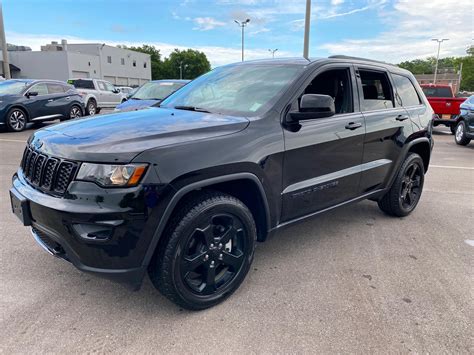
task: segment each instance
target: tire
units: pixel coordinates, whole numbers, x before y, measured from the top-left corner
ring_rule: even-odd
[[[82,111],[81,107],[78,105],[72,105],[70,109],[69,114],[67,119],[74,119],[82,117],[83,114]]]
[[[8,111],[6,118],[6,121],[7,127],[9,131],[18,132],[22,131],[26,128],[27,122],[27,116],[25,111],[19,108],[13,108]]]
[[[465,146],[470,143],[471,139],[467,138],[466,135],[466,126],[465,121],[461,121],[457,124],[455,134],[455,140],[456,144],[460,145]]]
[[[409,153],[402,165],[391,187],[385,195],[378,201],[378,205],[381,210],[387,214],[392,216],[403,217],[409,215],[416,207],[420,199],[424,182],[424,167],[422,158],[417,153]]]
[[[190,310],[202,310],[213,306],[223,301],[228,297],[240,286],[248,272],[253,261],[256,238],[256,226],[252,215],[248,208],[239,200],[232,196],[218,192],[202,192],[187,200],[172,218],[163,235],[149,269],[150,278],[154,286],[165,296],[177,305]]]
[[[98,113],[97,108],[97,104],[95,100],[93,99],[89,99],[86,106],[86,114],[90,116],[92,116]]]

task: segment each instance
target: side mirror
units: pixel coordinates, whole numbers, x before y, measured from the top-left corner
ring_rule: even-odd
[[[34,96],[38,96],[39,93],[35,91],[31,91],[29,92],[28,92],[26,96],[29,98],[29,97]]]
[[[116,94],[120,93],[121,92],[120,89],[115,88],[115,90],[114,88],[112,92]]]
[[[306,94],[301,97],[300,107],[299,111],[291,112],[289,114],[293,123],[302,120],[306,120],[320,118],[325,118],[330,117],[335,115],[335,110],[334,99],[330,96],[326,95],[314,94]]]

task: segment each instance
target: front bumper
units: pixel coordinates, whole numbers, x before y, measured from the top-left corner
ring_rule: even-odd
[[[139,289],[147,268],[144,259],[154,232],[155,219],[148,218],[154,210],[147,202],[146,189],[141,185],[134,188],[120,189],[104,189],[92,183],[72,181],[64,197],[60,198],[46,194],[36,189],[25,180],[20,169],[14,176],[11,193],[26,203],[24,224],[31,226],[33,235],[38,243],[51,254],[71,262],[78,269],[126,284],[135,289]]]

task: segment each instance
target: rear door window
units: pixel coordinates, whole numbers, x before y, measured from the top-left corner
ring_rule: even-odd
[[[359,70],[359,73],[362,87],[361,106],[362,111],[370,111],[394,108],[394,102],[393,91],[390,82],[386,73],[384,72],[364,70]]]
[[[396,74],[391,74],[398,94],[402,102],[402,105],[406,107],[420,105],[421,101],[415,88],[413,84],[410,79],[404,76]]]
[[[49,94],[61,94],[65,92],[64,86],[59,84],[55,84],[49,83],[47,85]]]

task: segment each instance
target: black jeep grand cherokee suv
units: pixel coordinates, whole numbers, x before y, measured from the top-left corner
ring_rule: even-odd
[[[431,126],[432,110],[416,81],[409,72],[387,64],[354,58],[339,56],[314,60],[294,59],[248,62],[220,67],[198,78],[162,102],[161,107],[55,125],[38,131],[29,139],[20,168],[13,178],[11,193],[13,210],[31,230],[38,243],[51,253],[72,262],[77,268],[129,283],[138,289],[147,270],[154,285],[169,299],[185,308],[203,309],[221,302],[239,287],[248,272],[254,256],[255,241],[262,241],[280,228],[348,203],[369,199],[376,201],[385,213],[395,216],[406,216],[415,208],[420,198],[432,147]]]

